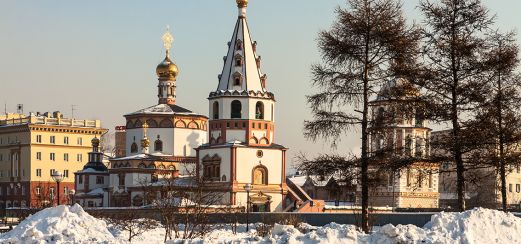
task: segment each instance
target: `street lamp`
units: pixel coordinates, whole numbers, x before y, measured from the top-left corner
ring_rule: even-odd
[[[70,203],[71,206],[74,205],[74,201],[75,191],[76,190],[72,189],[69,191],[69,196],[70,194],[69,198],[71,202]]]
[[[247,193],[247,206],[246,211],[247,209],[246,222],[246,230],[248,233],[249,229],[249,214],[250,200],[250,196],[249,194],[252,188],[252,185],[249,183],[248,183],[244,185],[244,188]]]
[[[57,183],[57,205],[60,205],[60,182],[64,180],[63,174],[62,174],[58,171],[54,171],[52,175],[51,176],[53,180]]]

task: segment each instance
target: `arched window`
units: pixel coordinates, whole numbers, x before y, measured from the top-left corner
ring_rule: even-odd
[[[240,101],[236,100],[233,100],[231,104],[231,118],[241,118],[242,116],[242,105]]]
[[[213,119],[219,119],[219,104],[216,100],[213,104]]]
[[[253,177],[252,182],[253,180],[253,184],[262,185],[267,185],[268,183],[268,177],[267,179],[268,174],[267,170],[265,167],[261,166],[257,166],[253,171]]]
[[[138,149],[138,147],[136,143],[134,143],[136,142],[132,143],[131,148],[131,153],[137,153]]]
[[[264,119],[264,104],[260,101],[256,103],[255,116],[256,119]]]
[[[241,40],[238,40],[236,44],[236,50],[242,50],[243,46],[243,44]]]
[[[235,66],[238,67],[242,66],[243,62],[242,64],[242,56],[240,54],[236,54],[238,55],[235,55],[234,60],[235,58]]]
[[[384,125],[384,113],[385,111],[383,107],[379,107],[377,111],[376,117],[375,120],[375,124],[378,128],[379,127]]]
[[[234,82],[233,85],[236,86],[241,86],[242,77],[241,73],[237,72],[236,71],[233,75]]]
[[[156,128],[158,127],[158,123],[154,120],[152,119],[150,119],[145,122],[148,124],[149,128]]]
[[[155,142],[154,145],[154,149],[156,152],[160,152],[163,151],[163,142],[159,139],[159,135],[158,138]]]

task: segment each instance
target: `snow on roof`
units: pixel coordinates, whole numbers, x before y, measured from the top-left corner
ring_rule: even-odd
[[[189,110],[179,106],[175,105],[161,104],[157,104],[137,111],[129,114],[124,115],[126,116],[130,115],[145,114],[185,114],[195,115],[195,113]]]
[[[299,186],[302,187],[305,183],[307,179],[307,176],[303,175],[304,176],[297,176],[289,177],[288,180],[289,180],[294,183],[294,184]]]
[[[106,171],[98,171],[92,168],[88,168],[86,169],[84,169],[76,172],[80,173],[106,173]]]

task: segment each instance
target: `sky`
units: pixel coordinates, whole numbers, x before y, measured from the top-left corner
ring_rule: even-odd
[[[208,115],[208,93],[216,89],[218,83],[217,76],[222,68],[224,56],[237,18],[237,8],[234,0],[161,0],[149,1],[127,0],[99,0],[81,1],[59,0],[0,0],[0,103],[6,104],[7,112],[16,112],[16,104],[24,104],[24,113],[33,112],[60,111],[70,118],[74,104],[74,117],[80,119],[100,119],[104,127],[112,130],[117,125],[125,125],[123,115],[157,103],[157,79],[154,68],[165,57],[161,37],[168,24],[175,39],[172,50],[173,58],[181,71],[177,81],[177,104],[201,114]],[[258,42],[257,53],[262,56],[262,71],[268,75],[267,88],[277,96],[275,142],[289,148],[288,161],[291,167],[295,156],[301,153],[311,156],[326,152],[336,152],[343,154],[360,151],[360,135],[354,130],[342,137],[336,148],[331,148],[330,143],[323,141],[312,142],[303,137],[303,121],[312,118],[305,96],[317,91],[311,87],[311,65],[321,60],[316,43],[318,32],[330,27],[335,18],[335,6],[346,6],[346,0],[250,0],[247,16],[252,38]],[[483,0],[493,15],[497,13],[496,26],[501,30],[519,30],[521,26],[521,0]],[[421,14],[416,8],[419,0],[403,0],[404,10],[410,22],[422,23]]]

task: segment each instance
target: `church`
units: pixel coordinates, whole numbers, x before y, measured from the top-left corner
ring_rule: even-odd
[[[180,71],[170,56],[173,38],[168,31],[162,38],[166,51],[165,59],[156,67],[158,103],[125,115],[126,126],[118,128],[119,137],[116,141],[116,149],[119,149],[118,157],[110,159],[108,168],[102,163],[102,154],[99,150],[99,139],[93,139],[89,161],[82,170],[75,173],[76,202],[88,207],[114,207],[143,206],[147,204],[143,190],[143,182],[161,182],[161,177],[170,176],[181,178],[197,177],[207,183],[209,191],[217,191],[223,194],[222,205],[246,206],[250,202],[251,210],[260,212],[283,211],[288,206],[286,179],[286,147],[275,143],[275,95],[267,89],[267,75],[261,72],[261,59],[256,52],[257,42],[252,41],[246,18],[247,0],[237,0],[238,15],[222,71],[218,78],[217,88],[209,93],[209,117],[195,113],[188,109],[180,106],[176,102],[177,77]],[[163,197],[158,193],[157,198]]]

